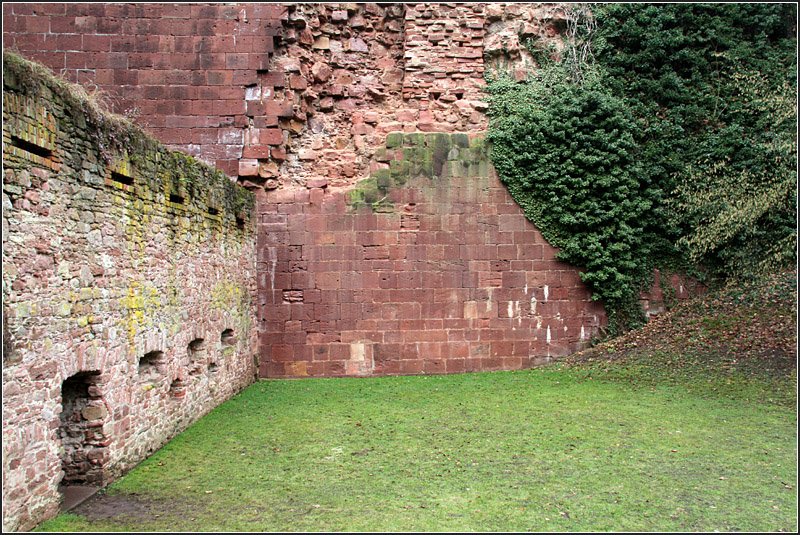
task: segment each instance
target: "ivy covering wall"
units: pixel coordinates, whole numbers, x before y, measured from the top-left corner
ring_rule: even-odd
[[[561,248],[561,259],[582,267],[582,278],[607,308],[612,332],[636,326],[642,319],[636,297],[655,267],[680,267],[713,281],[757,276],[796,263],[796,154],[796,6],[791,4],[572,4],[567,7],[566,47],[559,53],[527,43],[540,66],[520,83],[498,73],[489,73],[491,157],[509,191],[550,242]]]

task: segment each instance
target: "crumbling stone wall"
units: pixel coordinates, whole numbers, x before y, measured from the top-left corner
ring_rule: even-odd
[[[326,178],[332,185],[345,186],[368,176],[372,153],[393,127],[387,124],[402,104],[401,93],[403,75],[404,5],[353,4],[307,5],[290,5],[282,39],[277,46],[270,68],[285,73],[284,89],[275,91],[272,97],[284,103],[288,116],[280,122],[287,136],[287,153],[277,160],[273,150],[272,161],[264,161],[263,152],[244,151],[250,157],[241,161],[240,176],[249,176],[248,181],[260,182],[259,175],[267,179],[266,188],[304,186],[308,180]],[[255,88],[255,94],[269,92],[271,87]]]
[[[532,39],[557,51],[563,11],[556,5],[526,4],[343,4],[313,5],[289,5],[283,38],[278,42],[270,68],[286,74],[282,89],[263,86],[252,89],[252,98],[273,98],[284,103],[286,118],[279,123],[286,133],[287,151],[279,160],[265,161],[266,150],[244,151],[246,158],[240,162],[240,177],[249,176],[248,181],[266,185],[267,189],[305,185],[307,181],[323,178],[333,187],[350,186],[384,165],[374,158],[390,132],[484,132],[487,128],[484,75],[486,58],[494,68],[510,69],[518,73],[534,66],[519,39]]]
[[[59,509],[59,483],[106,485],[202,415],[254,380],[256,347],[253,195],[219,172],[180,153],[169,151],[133,126],[102,114],[73,87],[54,79],[42,68],[4,53],[3,162],[3,530],[29,529]]]
[[[458,168],[449,177],[459,185],[423,208],[442,210],[442,218],[455,217],[451,210],[466,209],[489,219],[479,223],[464,215],[460,232],[445,222],[413,229],[389,225],[389,215],[355,214],[343,199],[374,190],[374,183],[401,172],[406,177],[391,188],[393,196],[432,195],[442,187],[424,183],[403,165],[420,156],[386,143],[396,135],[419,133],[468,134],[466,139],[479,139],[487,128],[484,69],[503,67],[519,72],[534,65],[521,42],[531,38],[557,52],[564,14],[559,4],[346,4],[293,4],[258,15],[253,4],[238,4],[215,12],[194,6],[188,13],[231,23],[196,26],[234,29],[233,33],[276,37],[266,48],[271,56],[263,68],[239,71],[232,85],[241,93],[244,111],[232,117],[242,148],[235,175],[242,184],[258,192],[260,219],[258,253],[262,375],[318,375],[366,372],[348,368],[340,354],[328,368],[310,364],[300,370],[310,351],[323,343],[346,344],[347,332],[370,331],[341,322],[375,320],[372,310],[397,303],[417,311],[396,320],[418,321],[401,342],[413,346],[432,338],[442,346],[431,355],[405,353],[402,371],[397,363],[375,368],[369,373],[410,373],[435,370],[492,369],[526,366],[579,347],[606,320],[599,306],[587,304],[576,270],[562,277],[580,304],[580,311],[559,310],[558,334],[534,318],[526,335],[507,316],[531,319],[536,312],[513,309],[509,314],[507,302],[529,303],[534,293],[558,287],[545,309],[562,300],[560,280],[567,267],[553,262],[553,253],[518,212],[498,213],[484,204],[497,202],[507,212],[513,205],[491,169],[485,151],[481,152],[482,173],[459,176]],[[428,279],[388,277],[380,287],[330,288],[329,281],[351,279],[350,270],[369,279],[388,269],[385,258],[373,258],[350,251],[348,259],[324,260],[315,257],[336,231],[337,243],[355,247],[349,234],[358,226],[374,240],[378,222],[415,243],[358,244],[374,255],[390,249],[397,272],[411,271],[414,262],[439,255],[446,245],[449,256],[466,254],[460,269],[474,277],[483,272],[475,287],[433,276],[436,264],[419,266],[430,275]],[[479,320],[492,321],[494,351],[478,344],[461,347],[448,368],[442,359],[450,358],[442,338],[445,319],[471,321],[449,329],[463,332]],[[62,14],[57,8],[19,10],[5,32],[15,36],[14,46],[24,44],[14,29],[46,15],[49,19],[48,35],[63,31],[61,20],[74,21],[75,32],[88,39],[69,5]],[[165,59],[171,51],[167,29],[151,18],[155,12],[177,17],[167,6],[147,11],[131,8],[126,12],[145,35],[155,35]],[[442,298],[443,291],[458,289],[449,298],[472,303],[454,318],[412,299]],[[216,43],[222,33],[209,30],[209,36],[187,36],[174,42],[193,42],[202,61],[205,43]],[[424,156],[442,159],[441,147],[422,145]],[[358,289],[376,291],[338,296],[349,301],[334,302],[335,292]],[[490,316],[476,318],[478,302],[488,303]],[[414,245],[417,257],[404,257],[399,245]],[[384,341],[382,326],[368,344]],[[194,64],[171,65],[191,74]],[[353,220],[353,227],[339,231],[339,222]],[[510,292],[506,299],[498,298],[494,288]],[[400,302],[388,290],[406,291]],[[542,271],[523,275],[522,261],[528,268]],[[283,317],[288,308],[303,317]],[[471,256],[478,245],[485,246],[479,257]],[[291,281],[304,277],[295,270],[308,271],[303,283]],[[312,262],[310,270],[291,262]],[[313,302],[319,291],[325,296],[325,302]],[[479,193],[492,194],[491,200],[472,196]],[[100,12],[85,12],[81,16],[100,17]],[[111,47],[121,37],[111,32]],[[439,364],[419,364],[429,357]],[[423,219],[435,218],[433,212],[421,214]],[[168,67],[163,58],[155,70]],[[435,174],[428,165],[424,178]]]
[[[290,6],[286,21],[285,41],[276,46],[273,66],[291,74],[283,97],[301,104],[302,120],[289,128],[287,160],[275,169],[275,181],[259,198],[259,270],[262,377],[434,373],[522,368],[540,364],[584,346],[607,321],[602,307],[590,300],[576,270],[555,260],[555,252],[524,216],[495,175],[482,140],[487,128],[484,73],[488,59],[494,66],[521,70],[529,59],[520,53],[519,33],[544,42],[554,38],[564,11],[543,5],[419,4],[379,6],[349,4]],[[252,160],[253,173],[264,163]]]
[[[533,65],[520,42],[530,38],[558,49],[564,9],[558,4],[391,4],[362,3],[320,4],[177,4],[26,3],[3,5],[4,45],[42,63],[70,79],[104,91],[114,110],[132,117],[161,141],[212,164],[251,189],[304,185],[308,179],[325,178],[334,186],[345,186],[368,177],[377,165],[372,157],[392,131],[479,132],[486,129],[483,75],[486,61],[518,72]]]

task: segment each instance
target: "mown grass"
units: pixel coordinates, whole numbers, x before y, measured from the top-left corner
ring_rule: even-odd
[[[727,287],[681,306],[647,326],[544,369],[461,375],[259,382],[213,411],[91,502],[38,527],[48,531],[797,531],[797,475],[796,272],[787,272],[763,281]]]
[[[522,371],[439,376],[258,382],[201,420],[108,489],[105,498],[140,504],[139,510],[98,517],[88,506],[44,524],[38,530],[65,531],[711,531],[796,531],[796,413],[793,406],[769,402],[770,382],[750,381],[741,394],[734,390],[696,392],[679,381],[635,383],[627,374],[606,373],[607,367],[585,365]]]

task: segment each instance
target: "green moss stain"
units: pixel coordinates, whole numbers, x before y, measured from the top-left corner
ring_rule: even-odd
[[[254,241],[254,194],[232,182],[225,174],[183,153],[167,149],[128,120],[105,111],[84,89],[54,76],[48,69],[7,51],[3,52],[4,117],[19,117],[19,127],[11,134],[64,155],[66,167],[73,175],[65,178],[76,185],[76,194],[65,197],[66,210],[77,212],[103,210],[107,216],[98,230],[95,226],[87,235],[90,247],[116,250],[123,288],[76,288],[58,297],[51,309],[66,322],[87,332],[101,320],[101,314],[112,314],[131,352],[136,351],[137,341],[147,331],[155,328],[173,335],[186,326],[187,281],[181,279],[183,261],[210,248],[230,263],[237,262],[242,250]],[[231,271],[231,279],[213,285],[204,278],[202,287],[190,291],[206,292],[195,301],[231,317],[240,340],[247,340],[253,324],[251,301],[247,283],[232,280],[239,275]],[[22,302],[8,306],[10,314],[21,319],[41,314],[37,302]],[[70,264],[63,264],[57,273],[64,279],[69,278]],[[58,138],[68,139],[69,150],[59,151]],[[154,257],[153,249],[169,254],[169,258]],[[110,180],[113,173],[126,177],[126,181]],[[98,301],[104,301],[102,313],[95,310]],[[4,126],[4,143],[11,127]],[[208,243],[219,238],[219,247]],[[237,218],[245,221],[242,229],[237,223]],[[383,180],[384,191],[391,184]],[[218,213],[208,214],[211,206]]]
[[[369,178],[358,182],[354,188],[348,192],[347,200],[352,209],[357,209],[365,206],[376,212],[390,212],[395,210],[390,198],[390,193],[393,188],[404,186],[411,179],[423,177],[437,181],[437,186],[447,186],[443,180],[451,177],[474,178],[488,178],[490,171],[490,165],[487,146],[483,138],[471,138],[466,133],[411,133],[395,132],[387,135],[386,147],[376,150],[376,160],[384,161],[389,153],[388,149],[394,149],[395,159],[388,159],[388,169],[379,169],[373,172]]]
[[[363,180],[358,183],[356,188],[348,192],[348,203],[355,208],[366,206],[370,207],[374,211],[379,211],[391,207],[391,203],[388,200],[388,190],[392,183],[386,184],[385,177],[381,175],[384,179],[384,187],[379,186],[379,182],[377,178],[373,177]],[[391,181],[391,174],[389,178]]]
[[[243,339],[246,333],[250,331],[252,323],[250,294],[245,286],[238,282],[227,280],[219,281],[212,289],[211,294],[211,308],[228,314],[232,317],[238,331],[238,335],[239,341]]]
[[[228,230],[236,229],[236,217],[250,221],[255,204],[255,197],[251,192],[233,183],[221,172],[183,153],[169,150],[126,118],[114,114],[102,108],[97,99],[80,86],[56,77],[45,67],[4,49],[3,54],[3,71],[4,101],[12,103],[33,100],[61,102],[65,113],[56,119],[46,114],[43,126],[30,134],[32,140],[47,145],[60,122],[70,122],[65,131],[77,129],[86,133],[92,148],[85,155],[74,151],[73,169],[84,169],[85,157],[98,153],[101,157],[100,166],[107,166],[106,170],[96,169],[101,176],[109,169],[136,180],[133,190],[138,198],[166,204],[174,193],[193,205],[193,211],[205,215],[211,198],[221,215],[219,219]]]
[[[396,133],[391,133],[387,135],[386,143],[386,147],[390,149],[395,148],[402,146],[403,142],[403,133],[399,132],[394,132]]]

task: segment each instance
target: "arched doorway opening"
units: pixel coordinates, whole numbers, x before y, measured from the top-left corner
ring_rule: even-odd
[[[107,459],[107,448],[111,439],[104,434],[103,426],[108,416],[99,381],[100,371],[83,371],[69,377],[62,384],[62,408],[59,431],[62,446],[61,462],[64,473],[60,488],[65,499],[63,508],[67,510],[73,506],[75,500],[87,497],[103,485],[104,475],[104,466]]]

